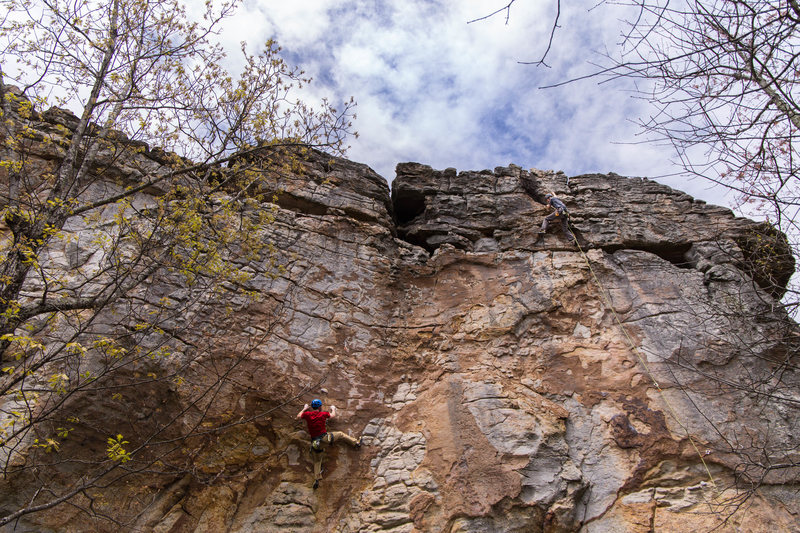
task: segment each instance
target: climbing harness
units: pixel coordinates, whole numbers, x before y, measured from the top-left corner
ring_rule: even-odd
[[[717,488],[715,481],[703,456],[691,435],[688,429],[678,416],[677,413],[668,400],[665,393],[653,375],[641,354],[617,313],[606,291],[599,280],[586,254],[578,242],[577,238],[572,231],[573,239],[585,262],[598,288],[602,297],[602,302],[605,307],[610,310],[616,322],[622,331],[628,343],[631,350],[636,356],[655,387],[658,391],[671,416],[686,434],[686,436],[697,454],[705,470],[714,489]]]

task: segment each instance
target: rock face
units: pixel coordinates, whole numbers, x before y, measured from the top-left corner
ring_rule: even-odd
[[[252,336],[261,336],[237,374],[238,389],[219,399],[216,408],[252,421],[235,425],[209,444],[197,461],[198,472],[218,475],[201,482],[191,476],[108,490],[108,509],[128,517],[129,530],[169,532],[200,531],[365,532],[538,532],[755,531],[800,530],[796,471],[758,471],[760,485],[744,506],[736,509],[747,458],[759,450],[785,450],[784,460],[798,464],[797,411],[765,408],[757,386],[743,383],[780,368],[787,402],[800,402],[796,367],[778,360],[785,352],[769,282],[792,275],[792,263],[753,266],[754,235],[770,236],[768,228],[649,180],[608,175],[568,176],[510,166],[477,172],[438,171],[416,163],[399,164],[391,193],[385,180],[363,165],[313,152],[301,174],[281,176],[263,185],[276,191],[273,222],[265,230],[278,252],[280,275],[270,277],[268,264],[253,262],[254,287],[266,301],[238,310],[243,328],[233,327],[211,356],[224,357]],[[330,428],[365,437],[361,450],[336,445],[326,453],[324,479],[314,491],[307,432],[294,415],[315,396],[340,410]],[[16,531],[112,529],[64,506],[20,519]],[[552,190],[568,204],[580,248],[557,231],[537,240],[536,232],[547,209],[535,199]],[[716,311],[730,306],[732,298],[764,319],[755,321]]]

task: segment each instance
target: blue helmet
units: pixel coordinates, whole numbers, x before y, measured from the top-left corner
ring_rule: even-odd
[[[313,401],[312,399],[311,406],[312,408],[317,409],[321,407],[322,405],[322,401],[319,399],[314,399]]]

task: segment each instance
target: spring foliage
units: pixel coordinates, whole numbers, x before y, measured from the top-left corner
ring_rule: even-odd
[[[74,410],[86,399],[135,407],[136,390],[182,390],[192,408],[207,404],[227,377],[220,368],[213,383],[187,382],[186,368],[208,354],[182,341],[185,330],[196,330],[209,305],[220,300],[243,302],[258,296],[248,285],[254,274],[247,263],[276,255],[262,231],[272,221],[271,194],[256,186],[265,175],[297,169],[297,158],[311,147],[342,154],[351,126],[352,100],[337,110],[325,100],[315,109],[295,96],[310,79],[280,58],[280,48],[270,40],[254,55],[241,45],[241,70],[236,77],[225,69],[225,51],[214,42],[224,20],[233,13],[237,2],[209,2],[191,18],[179,0],[41,1],[0,0],[2,61],[0,65],[0,207],[5,228],[0,237],[0,350],[3,362],[0,378],[0,466],[7,477],[71,461],[65,445],[79,431],[100,441],[97,454],[81,457],[81,479],[54,485],[45,479],[30,487],[38,496],[0,519],[0,524],[73,498],[120,468],[154,468],[168,452],[157,446],[176,419],[161,420],[162,428],[125,439],[103,420],[86,419]],[[181,297],[153,293],[148,284],[156,278],[181,288]],[[206,325],[203,334],[211,337],[225,328]],[[76,110],[76,116],[55,108],[41,112],[52,105]],[[178,436],[187,439],[201,422]]]

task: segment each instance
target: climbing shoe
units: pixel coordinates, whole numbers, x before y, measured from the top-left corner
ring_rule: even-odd
[[[319,480],[315,480],[312,487],[313,489],[317,489],[319,486]]]
[[[360,436],[357,441],[355,445],[355,448],[360,448],[362,444],[362,442],[363,436]]]

